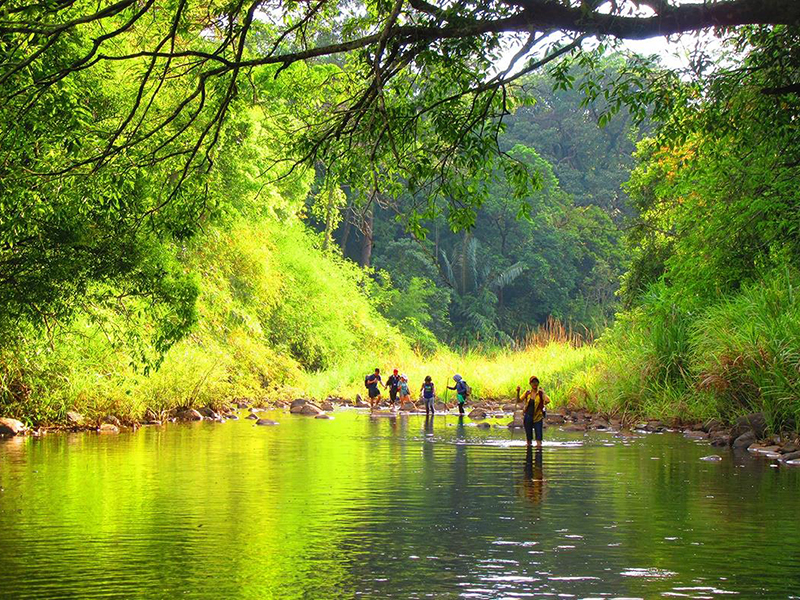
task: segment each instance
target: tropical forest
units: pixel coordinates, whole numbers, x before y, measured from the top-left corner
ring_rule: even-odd
[[[784,0],[0,0],[0,546],[0,598],[451,598],[592,597],[791,598],[800,592],[798,525],[800,467],[800,2]]]

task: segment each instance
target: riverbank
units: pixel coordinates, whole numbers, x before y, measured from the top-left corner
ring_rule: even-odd
[[[394,418],[426,413],[422,402],[407,402],[395,409],[385,401],[377,410],[367,412],[369,405],[359,394],[354,400],[332,396],[321,402],[300,398],[291,402],[255,403],[240,401],[215,407],[176,408],[144,421],[124,421],[113,415],[106,415],[94,421],[72,410],[68,415],[68,423],[46,427],[28,428],[19,420],[0,418],[0,438],[29,435],[37,437],[61,431],[107,434],[118,434],[125,430],[135,431],[141,428],[203,421],[217,423],[241,419],[253,421],[255,426],[276,426],[279,422],[262,414],[268,411],[272,417],[275,411],[307,418],[334,419],[336,411],[344,409],[360,409],[373,418]],[[796,434],[769,435],[764,414],[756,413],[741,418],[730,427],[715,419],[704,422],[694,422],[675,419],[669,422],[636,419],[628,416],[594,413],[585,409],[560,406],[547,411],[545,427],[556,427],[566,432],[575,433],[601,432],[618,434],[623,437],[650,434],[672,433],[715,448],[749,452],[754,456],[777,460],[792,466],[800,465],[800,437]],[[479,428],[522,429],[522,412],[512,398],[472,401],[466,404],[466,416],[459,416],[454,403],[436,402],[437,415],[454,416]],[[708,460],[722,460],[719,455],[710,455]]]

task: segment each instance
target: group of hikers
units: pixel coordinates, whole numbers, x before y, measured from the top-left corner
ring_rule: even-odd
[[[528,446],[532,445],[533,437],[540,446],[543,438],[543,425],[546,412],[545,406],[550,403],[550,399],[541,387],[539,379],[533,375],[529,380],[529,388],[520,397],[521,387],[516,387],[516,404],[524,403],[523,422]],[[407,375],[399,373],[395,368],[384,384],[382,379],[380,369],[376,368],[373,372],[365,377],[365,386],[368,391],[370,409],[374,410],[380,405],[382,398],[379,386],[388,389],[391,410],[396,411],[398,403],[401,407],[406,402],[411,402],[411,395]],[[455,374],[452,378],[456,385],[445,387],[456,392],[459,415],[465,415],[465,403],[472,393],[471,388],[461,375]],[[420,388],[420,398],[424,403],[426,415],[435,415],[436,390],[431,376],[426,376]]]

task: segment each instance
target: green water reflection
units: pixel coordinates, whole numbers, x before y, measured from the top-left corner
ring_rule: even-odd
[[[150,428],[118,436],[83,434],[0,441],[0,596],[18,598],[138,597],[159,598],[426,598],[621,597],[789,597],[800,592],[800,469],[770,467],[770,461],[727,455],[721,464],[698,460],[713,450],[675,435],[651,435],[627,439],[608,434],[576,435],[549,428],[543,451],[526,452],[520,434],[498,428],[480,429],[453,416],[372,418],[365,412],[339,411],[331,422],[277,412],[266,416],[281,421],[278,427],[255,427],[250,420]]]

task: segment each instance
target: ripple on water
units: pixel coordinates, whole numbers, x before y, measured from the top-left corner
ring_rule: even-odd
[[[649,578],[656,579],[673,577],[677,575],[677,573],[664,569],[654,568],[627,568],[619,574],[626,577]]]

